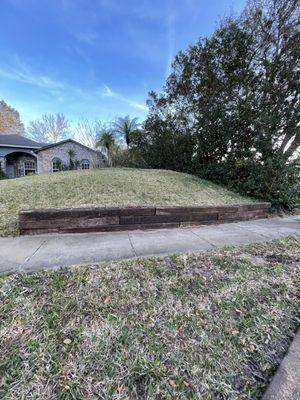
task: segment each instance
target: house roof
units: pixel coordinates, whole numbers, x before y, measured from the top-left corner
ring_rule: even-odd
[[[0,134],[0,147],[6,147],[21,148],[32,149],[36,152],[42,151],[51,148],[68,142],[72,142],[83,147],[95,152],[100,153],[100,152],[84,145],[72,139],[67,139],[53,144],[39,143],[20,135],[16,134],[8,134],[4,135]]]
[[[23,136],[16,134],[10,134],[4,135],[0,134],[0,146],[7,147],[29,148],[33,149],[37,149],[41,148],[44,144],[36,142]]]
[[[69,142],[71,142],[97,153],[101,153],[102,152],[93,149],[78,142],[73,139],[67,139],[65,140],[51,144],[48,144],[43,146],[36,150],[36,152],[39,152],[56,146]]]

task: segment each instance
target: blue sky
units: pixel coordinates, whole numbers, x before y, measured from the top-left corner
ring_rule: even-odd
[[[118,116],[129,115],[143,120],[148,112],[145,103],[149,90],[160,90],[170,69],[170,64],[177,51],[185,48],[200,37],[211,34],[216,27],[218,20],[226,15],[239,13],[245,5],[245,0],[1,0],[0,15],[0,97],[18,110],[24,123],[39,117],[44,113],[62,112],[74,123],[80,118],[99,119],[107,122]]]

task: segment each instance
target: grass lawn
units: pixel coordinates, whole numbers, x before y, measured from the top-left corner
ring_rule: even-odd
[[[299,284],[300,238],[290,237],[276,241],[204,253],[177,255],[159,258],[137,259],[105,264],[26,274],[7,275],[0,278],[0,355],[0,399],[6,399],[189,399],[259,399],[270,378],[287,349],[299,321]]]
[[[76,207],[87,206],[125,206],[148,205],[213,205],[232,204],[249,202],[250,200],[207,181],[199,179],[191,175],[162,170],[152,170],[108,168],[86,171],[73,171],[27,177],[10,180],[0,180],[0,235],[17,234],[18,211],[22,208]]]

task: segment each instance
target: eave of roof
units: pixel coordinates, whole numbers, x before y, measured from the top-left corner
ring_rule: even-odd
[[[67,139],[56,143],[50,144],[37,149],[36,152],[38,152],[43,151],[56,146],[69,142],[71,142],[83,147],[91,151],[93,151],[97,153],[102,153],[98,150],[96,150],[84,145],[83,144],[78,142],[73,139]]]
[[[34,149],[40,149],[40,147],[31,146],[17,145],[1,144],[1,141],[0,143],[0,147],[18,148]]]

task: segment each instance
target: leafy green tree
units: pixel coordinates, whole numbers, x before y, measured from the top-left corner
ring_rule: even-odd
[[[191,171],[191,159],[192,159],[195,147],[195,142],[193,137],[190,133],[190,131],[184,131],[178,126],[170,120],[164,121],[158,120],[154,114],[152,117],[148,116],[146,128],[133,138],[131,146],[132,149],[139,149],[142,158],[147,166],[154,168],[170,169],[178,171]]]
[[[299,22],[300,6],[299,0],[272,0],[267,1],[252,1],[240,21],[244,29],[251,37],[251,51],[253,55],[251,66],[256,75],[256,84],[253,90],[256,100],[256,113],[253,122],[253,128],[256,132],[255,141],[255,146],[262,155],[261,159],[277,156],[286,160],[295,155],[300,144],[300,98],[299,94],[300,88],[300,45],[300,26]]]
[[[223,21],[211,37],[200,40],[184,52],[179,52],[174,61],[170,75],[161,94],[150,93],[148,104],[150,110],[145,125],[144,152],[151,153],[157,152],[157,159],[151,159],[152,165],[164,168],[196,170],[205,164],[231,160],[251,159],[264,161],[272,157],[277,157],[287,160],[296,154],[300,143],[299,122],[300,118],[299,87],[300,77],[299,61],[300,55],[299,38],[299,2],[295,0],[257,0],[250,3],[240,18],[229,18]],[[178,154],[184,154],[184,163],[178,158]]]
[[[201,40],[185,53],[181,52],[177,55],[173,64],[173,71],[166,83],[165,89],[161,95],[151,92],[148,104],[150,111],[145,125],[146,131],[156,142],[161,136],[156,133],[162,131],[168,136],[168,145],[163,146],[164,151],[168,152],[167,146],[173,141],[177,153],[190,154],[190,159],[185,161],[185,165],[189,164],[189,169],[193,169],[193,165],[199,165],[220,160],[224,157],[238,157],[241,153],[251,155],[250,148],[252,132],[249,128],[252,115],[251,110],[246,100],[237,107],[235,103],[243,79],[247,80],[249,87],[253,79],[253,73],[247,68],[250,56],[247,49],[249,38],[238,26],[235,21],[229,20],[209,39]],[[171,167],[174,162],[170,157],[168,161]]]
[[[138,118],[133,118],[132,120],[128,114],[127,116],[123,117],[119,117],[112,125],[114,133],[118,136],[119,136],[125,140],[127,147],[130,147],[131,139],[132,135],[135,131],[139,129]]]

